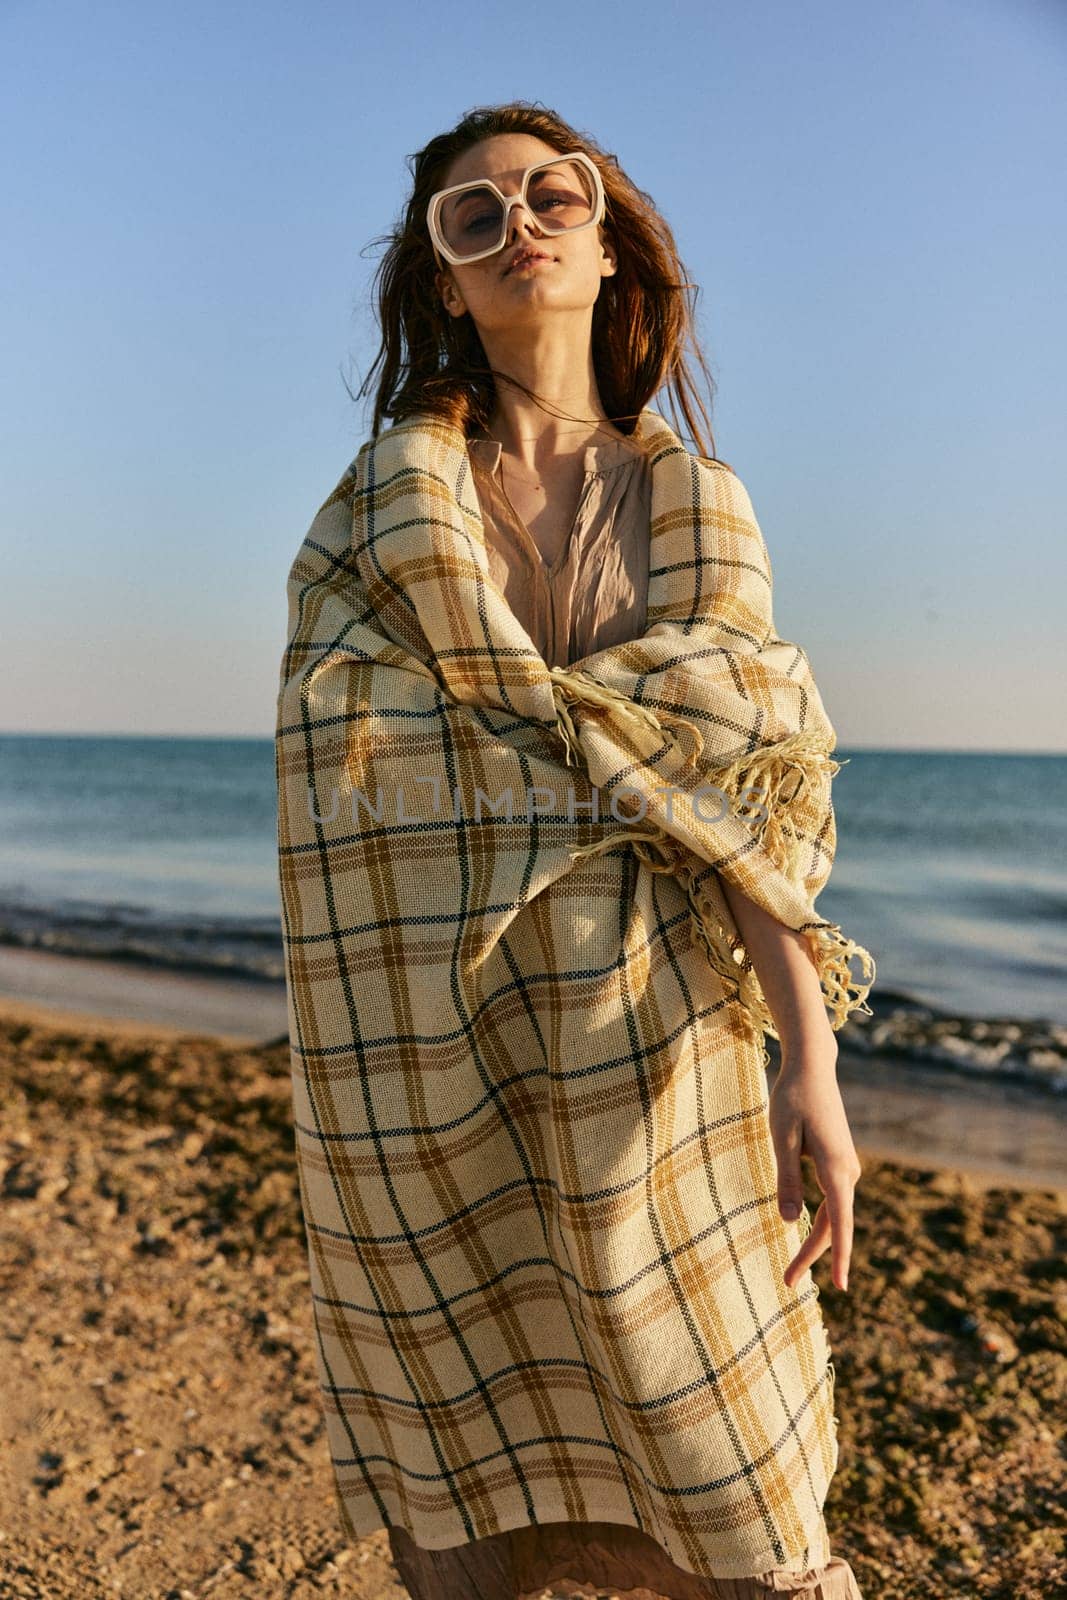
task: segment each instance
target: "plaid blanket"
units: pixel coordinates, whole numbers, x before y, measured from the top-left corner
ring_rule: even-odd
[[[743,484],[728,467],[690,454],[661,416],[646,408],[637,427],[653,465],[648,621],[643,637],[549,669],[491,581],[466,442],[459,428],[420,414],[367,441],[317,514],[291,568],[277,719],[278,838],[297,1154],[308,1243],[320,1382],[342,1522],[352,1539],[399,1524],[426,1548],[442,1548],[534,1521],[615,1521],[646,1529],[686,1571],[725,1577],[820,1565],[830,1557],[821,1508],[837,1461],[832,1361],[810,1271],[789,1291],[781,1276],[812,1223],[780,1220],[764,1071],[773,1021],[720,885],[725,879],[807,939],[834,1028],[866,1000],[875,971],[869,954],[813,909],[834,860],[833,733],[803,649],[776,636],[769,555]]]

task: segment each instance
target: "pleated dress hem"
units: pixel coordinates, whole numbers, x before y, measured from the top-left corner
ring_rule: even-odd
[[[715,1572],[698,1570],[679,1552],[666,1545],[660,1535],[621,1512],[618,1502],[591,1500],[587,1494],[583,1496],[583,1511],[578,1517],[566,1500],[548,1498],[537,1509],[545,1513],[532,1522],[522,1506],[496,1516],[494,1527],[479,1527],[472,1538],[417,1533],[404,1523],[390,1525],[377,1517],[357,1517],[343,1509],[344,1528],[355,1543],[391,1526],[399,1527],[422,1550],[435,1551],[459,1548],[500,1534],[554,1522],[579,1528],[588,1523],[610,1523],[637,1530],[655,1540],[668,1560],[688,1577],[705,1582],[720,1579],[752,1579],[773,1571],[801,1574],[831,1561],[828,1533],[821,1513],[817,1513],[813,1524],[804,1531],[808,1542],[782,1557],[779,1550],[767,1546],[750,1555],[720,1562]]]

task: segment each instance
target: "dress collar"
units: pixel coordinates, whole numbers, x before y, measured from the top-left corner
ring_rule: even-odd
[[[644,452],[634,443],[626,438],[606,437],[584,448],[583,467],[586,473],[604,474],[644,458]],[[475,434],[466,441],[472,461],[493,475],[497,470],[502,453],[502,443],[483,434]]]

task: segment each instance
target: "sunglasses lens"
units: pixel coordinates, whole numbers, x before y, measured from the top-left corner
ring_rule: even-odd
[[[596,194],[592,175],[581,163],[562,158],[539,166],[529,174],[526,204],[542,231],[548,234],[559,234],[589,223],[594,213]],[[505,229],[505,208],[490,188],[478,186],[450,195],[441,203],[438,214],[438,225],[449,248],[459,257],[478,255],[503,244]]]

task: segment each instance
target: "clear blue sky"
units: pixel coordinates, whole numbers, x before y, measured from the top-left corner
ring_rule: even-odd
[[[313,515],[369,432],[369,408],[351,402],[377,346],[369,288],[379,252],[364,248],[393,222],[409,190],[405,158],[475,105],[516,97],[545,102],[604,145],[665,212],[699,294],[699,331],[716,384],[715,445],[746,483],[774,561],[778,630],[806,647],[842,746],[1066,750],[1065,558],[1067,7],[1052,0],[824,0],[742,4],[451,6],[8,4],[0,9],[0,135],[5,153],[2,260],[3,683],[0,730],[270,735],[285,622],[285,575]]]

